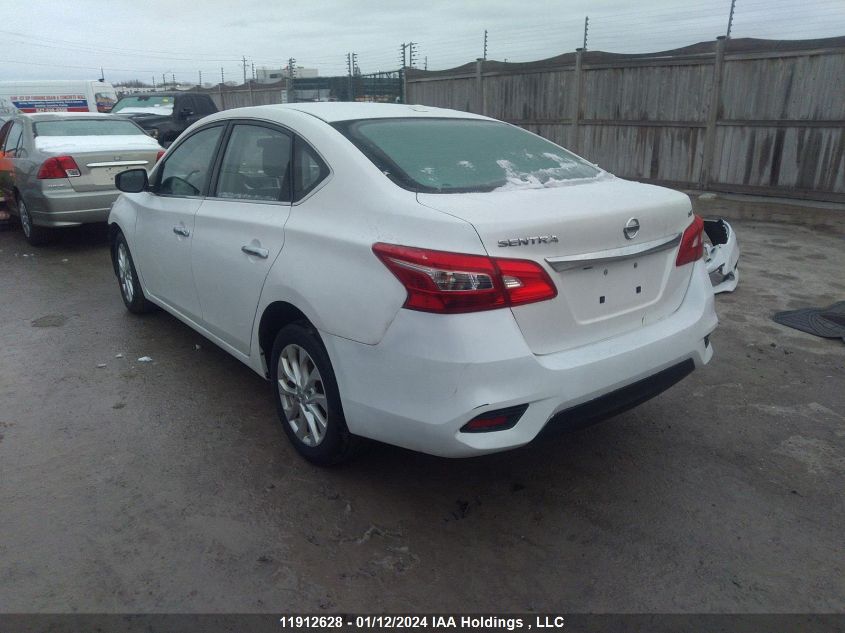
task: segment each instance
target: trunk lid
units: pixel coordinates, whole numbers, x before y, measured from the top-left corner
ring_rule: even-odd
[[[690,200],[687,195],[664,188],[626,181],[606,175],[591,181],[582,181],[549,188],[458,194],[417,194],[421,204],[468,221],[474,226],[489,256],[536,261],[546,269],[557,287],[558,296],[551,300],[515,307],[511,309],[530,349],[536,354],[554,353],[618,335],[647,325],[670,315],[682,304],[693,266],[674,266],[681,235],[692,220]],[[630,225],[627,238],[624,229],[634,218],[640,227],[634,236]]]
[[[80,171],[80,176],[68,178],[69,183],[76,192],[87,192],[115,190],[114,177],[119,173],[128,169],[143,168],[150,171],[156,162],[158,154],[162,149],[155,140],[145,134],[131,135],[79,136],[68,137],[52,136],[36,137],[36,148],[45,155],[57,156],[64,155],[73,157]]]

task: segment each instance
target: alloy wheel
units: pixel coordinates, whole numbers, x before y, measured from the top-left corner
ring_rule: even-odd
[[[292,343],[283,348],[278,360],[278,387],[285,416],[296,437],[306,446],[315,447],[323,441],[328,425],[328,402],[321,374],[313,359],[303,347]]]
[[[127,249],[125,244],[119,243],[117,253],[118,277],[123,295],[128,304],[133,302],[135,291],[132,270]]]
[[[18,202],[21,227],[26,238],[30,238],[32,229],[31,219],[29,215],[25,204],[23,200],[19,200]]]

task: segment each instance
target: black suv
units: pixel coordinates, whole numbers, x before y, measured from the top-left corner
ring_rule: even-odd
[[[167,147],[188,127],[199,119],[218,111],[209,95],[200,93],[178,92],[155,92],[123,96],[114,106],[111,113],[130,118],[159,141],[162,146]]]

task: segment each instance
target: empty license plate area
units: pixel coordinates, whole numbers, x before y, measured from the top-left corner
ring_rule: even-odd
[[[560,286],[566,296],[576,322],[583,323],[601,320],[644,307],[657,301],[660,297],[666,282],[667,268],[667,253],[647,254],[641,257],[596,264],[572,269],[559,273]]]
[[[114,186],[114,180],[116,175],[122,172],[134,168],[131,166],[111,166],[107,167],[91,167],[91,178],[92,184],[105,186],[106,185]]]

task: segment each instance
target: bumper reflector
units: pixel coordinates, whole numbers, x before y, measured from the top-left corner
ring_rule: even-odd
[[[490,411],[484,413],[474,418],[463,426],[459,431],[467,433],[477,433],[499,431],[513,428],[527,409],[528,404],[508,408]]]

